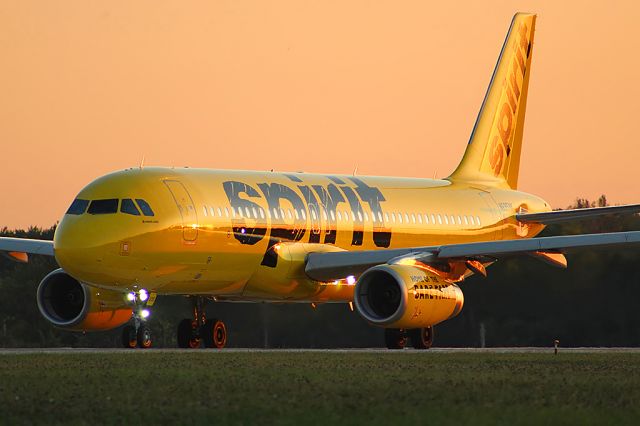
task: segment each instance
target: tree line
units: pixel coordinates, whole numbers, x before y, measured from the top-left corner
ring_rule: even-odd
[[[460,315],[437,326],[435,330],[435,346],[551,346],[556,338],[562,346],[640,346],[640,273],[636,267],[640,260],[640,247],[576,251],[567,255],[569,267],[565,270],[552,267],[532,258],[521,256],[498,262],[488,269],[488,278],[473,276],[460,284],[465,296],[465,305]],[[227,323],[230,347],[297,347],[320,348],[345,347],[380,347],[384,344],[382,330],[369,325],[345,304],[323,304],[313,308],[310,304],[211,303],[207,307],[209,318],[221,318]],[[36,302],[36,288],[45,275],[58,267],[54,259],[46,256],[30,256],[29,264],[19,264],[0,256],[0,347],[112,347],[120,345],[120,330],[84,334],[56,329],[39,314]],[[154,345],[160,347],[176,347],[176,324],[191,313],[191,299],[182,296],[165,297],[159,296],[148,321],[154,333]],[[640,230],[640,215],[615,216],[609,216],[548,226],[540,236]],[[0,235],[51,240],[55,231],[54,226],[47,229],[32,227],[26,230],[0,229]],[[568,209],[608,205],[605,196],[594,202],[579,198]]]

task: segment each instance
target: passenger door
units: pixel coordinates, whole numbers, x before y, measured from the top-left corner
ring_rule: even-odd
[[[164,182],[174,199],[181,216],[182,221],[183,239],[187,242],[195,242],[198,234],[198,221],[196,208],[190,195],[185,186],[180,181],[174,180],[164,180]]]

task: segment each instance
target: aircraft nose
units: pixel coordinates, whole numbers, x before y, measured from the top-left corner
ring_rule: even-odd
[[[71,221],[63,220],[59,225],[54,235],[54,254],[57,262],[65,271],[70,272],[87,262],[87,247],[83,246],[81,227],[83,226],[79,223],[68,223]]]

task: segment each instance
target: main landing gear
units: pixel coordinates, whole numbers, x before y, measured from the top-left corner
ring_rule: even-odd
[[[401,349],[405,348],[410,339],[412,347],[416,349],[428,349],[432,347],[434,337],[433,326],[415,329],[385,329],[385,344],[388,349]]]
[[[177,331],[177,339],[178,347],[194,349],[202,346],[206,348],[216,348],[220,349],[225,347],[227,342],[227,332],[226,327],[223,321],[218,319],[207,319],[204,307],[206,303],[207,299],[202,296],[197,296],[193,298],[193,319],[187,318],[180,321]]]

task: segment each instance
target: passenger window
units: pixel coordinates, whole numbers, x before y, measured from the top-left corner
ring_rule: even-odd
[[[363,219],[362,215],[360,211],[357,212],[358,217],[358,221],[361,222],[363,221]]]
[[[414,213],[411,214],[412,223],[415,224],[416,222],[416,218]]]
[[[88,209],[88,214],[109,214],[116,213],[118,209],[118,199],[104,199],[102,200],[93,200],[90,205]]]
[[[121,203],[120,210],[123,213],[138,216],[140,215],[140,211],[138,209],[135,205],[132,199],[123,199]]]
[[[252,206],[253,218],[257,219],[258,218],[258,214],[256,209],[257,208],[253,207]]]
[[[447,226],[449,223],[448,216],[444,215],[444,221]]]
[[[333,210],[330,211],[331,220],[334,221],[336,220],[335,214]]]
[[[261,208],[259,208],[259,212],[260,216],[261,219],[265,219],[264,210]]]
[[[378,216],[378,220],[379,222],[383,222],[382,214],[379,210],[377,214]]]
[[[326,222],[328,219],[327,214],[325,208],[324,210],[324,206],[322,210],[323,216],[323,218]]]
[[[275,219],[279,219],[278,213],[276,208],[275,207],[271,210],[273,210],[273,215]]]
[[[342,219],[340,211],[338,211],[336,212],[338,221],[342,221]]]
[[[228,207],[226,207],[224,208],[225,212],[225,215],[228,219],[229,215],[229,211]]]
[[[88,205],[89,205],[89,200],[81,199],[75,199],[67,211],[66,214],[78,215],[84,214],[86,210]]]
[[[143,214],[143,215],[148,216],[154,216],[154,213],[150,206],[145,200],[141,199],[137,199],[135,200]]]
[[[408,223],[409,223],[409,216],[406,212],[405,214],[405,222]]]
[[[251,213],[248,207],[245,207],[245,213],[247,218],[252,218]]]
[[[363,213],[364,217],[364,221],[367,222],[368,222],[368,214],[365,212]]]
[[[289,219],[293,219],[293,216],[290,209],[287,209],[287,215]]]
[[[461,225],[462,223],[461,216],[459,215],[457,216],[458,222],[458,224]]]
[[[476,222],[478,226],[482,226],[481,225],[480,217],[478,216],[476,216]]]
[[[204,216],[207,216],[208,215],[208,211],[206,205],[203,205],[203,212]]]
[[[429,218],[428,214],[424,214],[424,222],[425,224],[429,224]]]
[[[438,220],[438,222],[441,226],[442,224],[442,217],[439,213],[437,216]]]
[[[209,210],[211,218],[212,217],[216,216],[215,215],[215,211],[214,207],[210,207]]]
[[[306,214],[305,210],[301,209],[301,215],[303,220],[306,220]]]
[[[468,218],[465,214],[464,219],[464,224],[467,225],[469,224],[468,219]]]
[[[423,223],[422,219],[422,215],[420,214],[417,215],[417,216],[419,224],[422,224]]]

